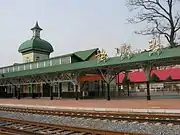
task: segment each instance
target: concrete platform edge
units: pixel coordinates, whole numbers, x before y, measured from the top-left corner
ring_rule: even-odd
[[[31,108],[47,109],[64,110],[69,110],[86,111],[97,111],[101,112],[105,111],[112,112],[129,112],[133,113],[131,112],[138,113],[136,112],[145,113],[172,113],[176,114],[180,113],[180,109],[156,109],[146,108],[142,109],[126,108],[97,108],[77,107],[73,107],[57,106],[45,106],[35,105],[31,105],[15,104],[0,104],[0,106],[12,107],[16,107]]]

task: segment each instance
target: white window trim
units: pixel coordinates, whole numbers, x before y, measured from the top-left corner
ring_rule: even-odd
[[[64,63],[63,64],[67,64],[71,63],[71,57],[69,56],[65,57],[62,57],[62,60],[64,59]],[[61,62],[62,65],[62,61]]]
[[[39,63],[37,61],[36,66],[36,68],[39,68]]]
[[[71,63],[71,56],[69,56],[70,58],[69,59],[69,63]]]
[[[5,73],[5,68],[3,68],[3,73]]]
[[[30,63],[30,69],[32,69],[32,63]]]
[[[59,58],[59,64],[61,64],[61,58]]]
[[[50,60],[50,66],[52,66],[52,60]]]
[[[46,61],[44,61],[44,67],[46,67]]]

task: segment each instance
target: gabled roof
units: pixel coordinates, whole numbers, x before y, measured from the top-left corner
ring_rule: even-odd
[[[168,68],[170,69],[158,70],[152,70],[151,73],[151,77],[153,74],[156,75],[158,77],[160,81],[163,81],[167,80],[170,76],[172,80],[180,80],[180,68]],[[142,71],[133,71],[135,72],[130,72],[128,73],[128,77],[130,81],[130,82],[135,83],[143,83],[147,81],[145,80],[147,80],[144,72]],[[122,83],[125,76],[124,73],[119,73],[121,74],[117,75],[116,80],[117,84],[119,80],[119,83]]]
[[[145,73],[141,71],[142,72],[138,71],[133,71],[135,72],[129,72],[128,74],[128,78],[130,82],[137,83],[146,82],[146,78]],[[125,74],[124,73],[120,73],[120,74],[116,76],[116,83],[118,83],[118,82],[122,84],[125,77]]]
[[[97,52],[98,48],[95,48],[93,49],[82,51],[75,52],[74,55],[78,57],[84,61],[86,60],[96,52]]]
[[[58,56],[53,57],[49,58],[52,59],[61,57],[72,56],[70,57],[74,56],[79,58],[84,61],[86,61],[91,55],[92,57],[92,53],[93,55],[98,49],[99,48],[96,48],[92,49],[83,51],[79,51],[72,53],[70,53]]]
[[[144,72],[130,72],[128,75],[128,77],[131,83],[132,82],[145,82],[146,81],[146,77]]]

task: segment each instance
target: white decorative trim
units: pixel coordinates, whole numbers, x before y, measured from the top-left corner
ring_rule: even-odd
[[[61,58],[59,58],[59,64],[61,64]]]
[[[5,73],[5,68],[3,68],[3,73]]]
[[[38,69],[39,67],[39,63],[37,61],[36,66]]]
[[[52,60],[50,60],[50,66],[52,66]]]
[[[122,61],[124,58],[128,58],[128,59],[132,57],[133,53],[131,47],[132,49],[131,45],[129,45],[125,43],[119,48],[115,48],[116,50],[116,56],[119,56],[121,59]]]
[[[162,47],[163,48],[160,44],[159,42],[158,44],[154,38],[153,40],[151,40],[148,42],[149,46],[148,50],[149,52],[149,56],[152,56],[152,54],[157,53],[159,56],[161,52]]]
[[[71,56],[69,56],[70,58],[69,59],[71,64]]]
[[[30,69],[32,69],[32,63],[30,63]]]
[[[98,62],[102,62],[103,60],[105,63],[108,58],[108,56],[105,50],[103,48],[102,51],[98,50],[96,57]]]

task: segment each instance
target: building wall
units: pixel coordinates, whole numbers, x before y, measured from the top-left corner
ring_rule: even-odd
[[[79,58],[74,56],[71,56],[71,63],[72,63],[83,61]]]
[[[92,60],[97,59],[96,56],[96,54],[94,54],[90,57],[89,58],[88,60]]]
[[[49,57],[49,55],[45,54],[38,53],[30,52],[32,53],[23,54],[23,62],[26,62],[24,63],[29,62],[33,62],[39,60],[48,59]],[[37,60],[37,58],[38,58],[38,59]]]
[[[46,54],[34,53],[34,61],[36,61],[38,56],[40,58],[37,60],[39,60],[48,59],[49,57],[50,56]]]
[[[23,54],[22,58],[23,56],[23,62],[32,62],[34,58],[33,55],[34,57],[33,53],[29,53],[27,54]]]

